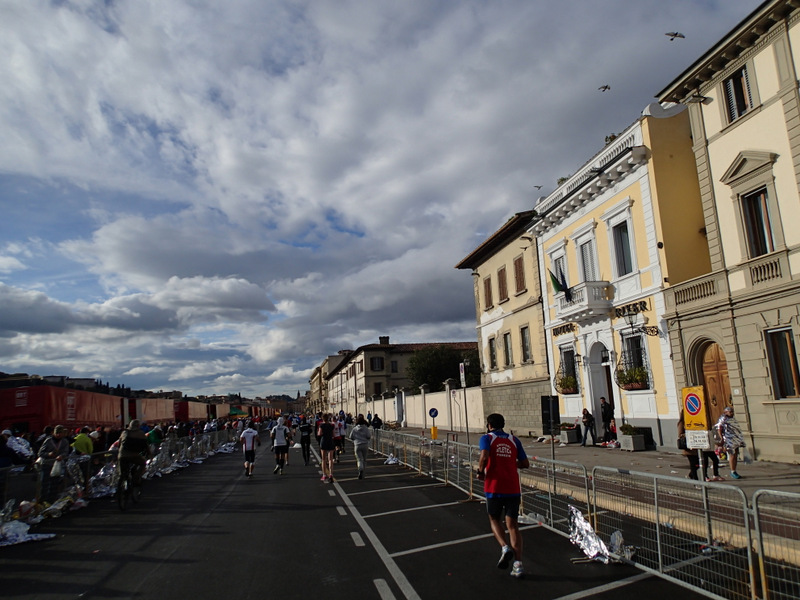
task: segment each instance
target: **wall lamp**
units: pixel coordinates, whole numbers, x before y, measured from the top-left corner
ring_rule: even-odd
[[[632,333],[643,333],[649,336],[659,336],[661,332],[657,326],[648,326],[644,325],[638,326],[635,325],[637,319],[638,313],[634,312],[628,312],[623,315],[625,320],[629,326]]]

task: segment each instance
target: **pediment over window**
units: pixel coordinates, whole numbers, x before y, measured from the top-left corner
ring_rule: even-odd
[[[778,154],[760,151],[744,151],[739,153],[735,159],[723,175],[720,181],[727,185],[732,185],[738,180],[749,175],[753,175],[771,169],[773,164],[778,159]]]

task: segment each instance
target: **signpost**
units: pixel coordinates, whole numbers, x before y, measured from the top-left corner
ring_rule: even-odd
[[[431,429],[431,440],[435,440],[438,439],[438,429],[435,424],[435,419],[438,415],[438,410],[435,408],[430,408],[428,415],[432,418],[433,422]]]
[[[687,449],[697,450],[701,472],[705,472],[703,456],[703,451],[708,451],[712,449],[711,442],[711,433],[709,429],[707,408],[704,396],[704,386],[682,387],[682,403]]]

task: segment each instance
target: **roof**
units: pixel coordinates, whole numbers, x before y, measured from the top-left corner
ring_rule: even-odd
[[[361,346],[350,352],[344,360],[326,375],[326,379],[330,379],[334,375],[345,367],[356,354],[370,350],[380,350],[389,353],[401,354],[404,353],[412,353],[426,348],[444,346],[458,350],[477,350],[477,342],[434,342],[430,343],[381,344],[377,343],[368,344]]]
[[[655,96],[662,102],[667,101],[677,102],[698,89],[709,79],[708,71],[717,72],[725,68],[728,62],[737,58],[745,49],[753,46],[758,38],[764,35],[773,24],[793,11],[792,0],[767,0],[761,4],[713,46]],[[718,59],[721,55],[725,60],[723,65]]]
[[[514,214],[506,223],[454,267],[458,269],[474,269],[486,260],[508,245],[508,241],[519,238],[521,234],[525,232],[536,214],[535,209]]]

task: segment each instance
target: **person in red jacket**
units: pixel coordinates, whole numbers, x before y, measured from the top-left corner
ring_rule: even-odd
[[[501,557],[497,564],[498,568],[505,569],[513,562],[511,576],[518,578],[523,578],[522,554],[523,542],[517,520],[521,499],[521,490],[518,469],[529,467],[529,461],[520,441],[514,436],[503,431],[505,421],[502,415],[494,413],[487,417],[487,433],[481,437],[479,445],[480,451],[478,478],[483,480],[488,514],[492,532],[501,547]],[[506,526],[509,533],[509,542],[506,541]]]

